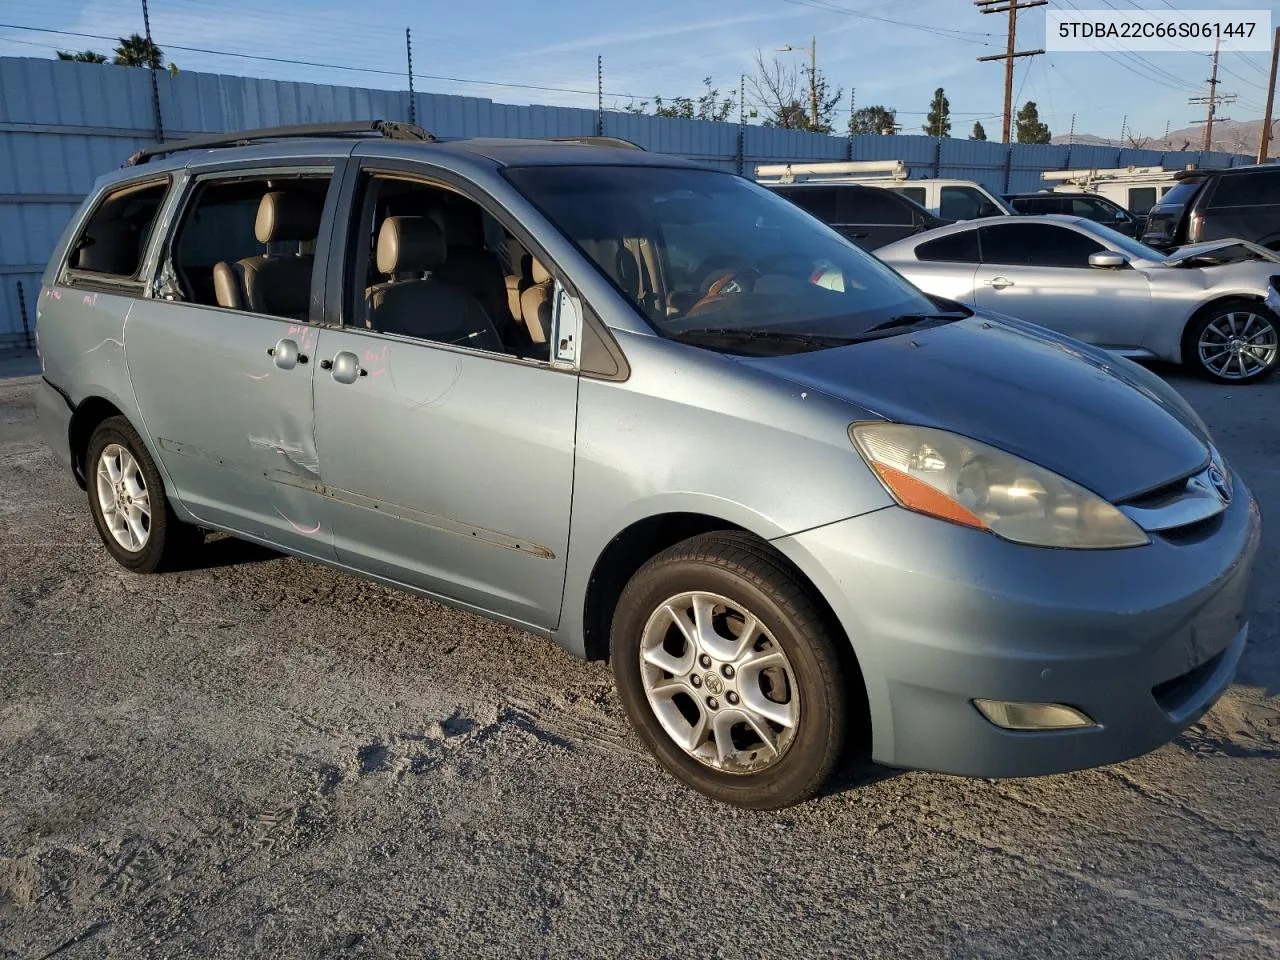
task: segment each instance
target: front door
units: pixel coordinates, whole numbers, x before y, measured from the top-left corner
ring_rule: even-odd
[[[549,629],[557,625],[564,583],[573,475],[578,379],[573,366],[560,363],[529,332],[537,317],[489,317],[478,307],[508,235],[492,214],[455,190],[402,176],[364,172],[358,184],[347,256],[344,327],[320,331],[315,382],[316,437],[337,555],[342,563],[523,624]]]
[[[268,182],[264,175],[218,174],[194,182],[161,261],[161,296],[137,301],[126,322],[125,343],[131,379],[145,428],[175,487],[173,493],[195,517],[210,524],[323,559],[333,558],[323,499],[318,495],[319,463],[315,448],[312,384],[318,329],[307,321],[312,281],[307,250],[318,232],[330,175],[279,171]],[[249,264],[257,289],[217,292],[212,278],[218,264]],[[285,194],[290,213],[274,218],[275,235],[255,236],[255,224],[272,223],[257,213],[270,194]]]
[[[1088,256],[1105,248],[1087,235],[1062,225],[1009,220],[982,226],[979,231],[982,261],[973,280],[977,308],[1008,314],[1098,346],[1123,349],[1141,346],[1152,321],[1150,285],[1144,273],[1128,267],[1102,269],[1089,267]]]

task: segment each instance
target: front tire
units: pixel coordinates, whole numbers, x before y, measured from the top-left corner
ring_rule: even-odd
[[[844,642],[812,591],[770,546],[752,537],[735,533],[713,533],[685,540],[654,557],[635,574],[622,593],[613,618],[610,656],[621,700],[640,737],[662,766],[688,785],[717,800],[755,809],[778,809],[809,799],[825,784],[844,751],[849,700],[837,645]]]
[[[1205,378],[1214,382],[1233,384],[1258,382],[1271,375],[1280,356],[1280,321],[1265,305],[1249,300],[1230,300],[1214,306],[1194,321],[1188,328],[1184,342],[1184,360],[1191,365]]]
[[[97,530],[108,551],[119,564],[134,572],[151,573],[174,568],[198,535],[198,530],[177,520],[167,499],[159,472],[136,431],[125,417],[111,417],[99,424],[90,438],[86,457],[87,489],[90,507]]]

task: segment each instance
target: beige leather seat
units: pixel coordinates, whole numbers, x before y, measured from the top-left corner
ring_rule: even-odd
[[[215,296],[219,305],[228,308],[300,320],[308,319],[314,257],[308,255],[269,253],[242,259],[234,263],[218,262],[213,271]],[[317,238],[323,205],[320,199],[308,194],[273,191],[265,194],[260,201],[255,222],[255,236],[262,244],[295,243],[299,245]]]
[[[446,260],[434,270],[435,279],[470,292],[480,302],[496,328],[506,325],[507,308],[504,299],[504,277],[497,257],[485,248],[483,220],[480,209],[472,205],[449,204],[431,210],[428,216],[443,231],[447,252]]]
[[[552,332],[552,316],[554,289],[554,280],[552,274],[534,257],[530,260],[531,285],[520,294],[521,317],[534,344],[544,344],[548,342]]]
[[[390,279],[366,290],[368,324],[375,330],[406,335],[432,341],[500,352],[504,352],[504,345],[482,304],[467,291],[440,281],[430,274],[446,262],[447,251],[443,232],[436,223],[425,217],[392,216],[385,219],[379,229],[376,251],[376,269]]]

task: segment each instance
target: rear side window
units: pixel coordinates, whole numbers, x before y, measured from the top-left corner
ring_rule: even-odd
[[[820,220],[829,224],[837,221],[837,191],[833,188],[820,188],[796,187],[777,191],[787,199]]]
[[[892,190],[923,206],[927,206],[927,193],[925,187],[893,187]]]
[[[917,259],[924,261],[932,261],[977,263],[980,259],[978,242],[976,230],[972,229],[948,235],[922,244],[916,248]]]
[[[92,275],[113,280],[136,280],[161,206],[169,187],[167,179],[128,186],[107,193],[71,246],[66,267],[82,275],[79,279],[93,280]]]
[[[867,225],[910,225],[913,221],[912,210],[889,191],[873,187],[863,188],[847,188],[841,191],[838,210],[840,223]]]
[[[1087,267],[1089,255],[1104,249],[1101,244],[1074,230],[1049,223],[1018,223],[995,224],[981,228],[982,263],[1052,267]]]
[[[1220,178],[1208,205],[1210,209],[1237,206],[1280,205],[1280,170],[1233,175],[1225,175]]]
[[[1157,191],[1155,187],[1137,187],[1128,189],[1128,209],[1139,216],[1145,215],[1156,202],[1157,198]]]
[[[1116,221],[1116,209],[1095,198],[1072,198],[1070,210],[1071,215],[1103,223],[1111,223]]]

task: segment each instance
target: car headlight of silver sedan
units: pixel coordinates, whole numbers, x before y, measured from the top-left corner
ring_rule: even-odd
[[[1046,547],[1081,549],[1110,549],[1140,546],[1150,542],[1143,530],[1106,500],[1073,482],[1032,463],[982,443],[939,429],[885,422],[861,422],[850,425],[850,439],[896,501],[909,510],[989,532],[1015,543]]]

